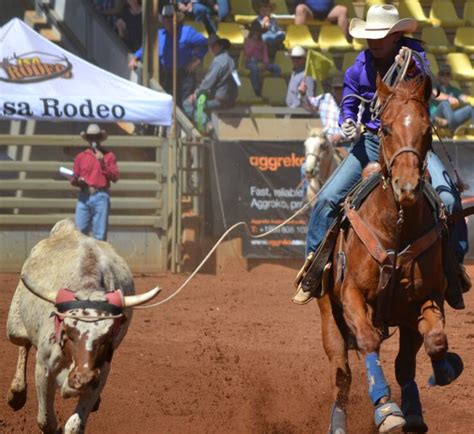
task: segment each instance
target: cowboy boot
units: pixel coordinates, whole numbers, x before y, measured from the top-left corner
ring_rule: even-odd
[[[315,256],[315,252],[311,252],[307,257],[302,267],[298,273],[295,279],[294,283],[297,290],[295,294],[292,299],[293,303],[301,305],[308,303],[313,298],[311,290],[308,288],[303,290],[302,283],[303,279],[307,275],[308,271],[312,264]]]

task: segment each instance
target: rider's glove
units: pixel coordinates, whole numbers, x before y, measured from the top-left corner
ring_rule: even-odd
[[[345,136],[350,140],[355,140],[359,135],[359,130],[357,126],[355,121],[352,119],[348,118],[342,123],[341,128]]]

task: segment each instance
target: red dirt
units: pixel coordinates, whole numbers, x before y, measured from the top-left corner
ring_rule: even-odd
[[[328,375],[328,363],[321,344],[319,315],[316,303],[301,307],[289,303],[295,269],[268,263],[248,272],[242,269],[218,275],[200,275],[173,301],[158,308],[136,312],[127,336],[114,357],[111,374],[104,391],[100,411],[91,415],[88,425],[88,433],[311,433],[326,433],[332,400]],[[474,433],[473,391],[474,381],[474,311],[474,290],[466,296],[467,310],[455,312],[448,308],[447,328],[451,348],[464,358],[465,371],[458,381],[445,388],[428,389],[425,383],[431,371],[429,361],[423,350],[419,354],[418,380],[427,423],[431,433]],[[39,432],[36,423],[36,400],[33,375],[34,356],[28,361],[29,397],[26,407],[15,413],[7,406],[5,397],[16,365],[16,347],[7,341],[4,332],[0,334],[0,359],[2,363],[0,374],[0,433]],[[349,413],[349,432],[359,434],[374,433],[372,411],[366,391],[367,387],[362,361],[352,352],[353,382]],[[137,290],[142,291],[157,284],[164,288],[167,295],[183,281],[184,275],[162,275],[153,277],[136,277]],[[393,388],[394,399],[399,399],[399,391],[394,378],[393,363],[399,341],[396,334],[381,347],[386,375]],[[3,274],[0,278],[0,323],[4,326],[11,298],[19,275]],[[57,398],[56,408],[62,425],[67,419],[75,402]],[[469,271],[474,278],[474,267]]]

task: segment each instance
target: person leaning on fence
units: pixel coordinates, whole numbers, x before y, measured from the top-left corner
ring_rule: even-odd
[[[80,188],[75,214],[76,226],[87,236],[92,229],[93,237],[99,240],[106,240],[107,234],[110,203],[109,188],[111,182],[117,182],[119,178],[119,172],[114,153],[103,148],[101,144],[107,137],[107,133],[96,124],[90,124],[85,132],[81,132],[80,137],[90,144],[88,148],[77,155],[74,161],[73,176],[71,180],[71,184]]]
[[[358,55],[354,63],[345,73],[343,85],[343,101],[341,106],[339,123],[346,137],[354,142],[349,154],[321,189],[311,215],[307,234],[306,247],[307,261],[318,260],[319,248],[327,233],[340,211],[340,206],[348,192],[360,181],[363,169],[371,161],[379,161],[379,148],[380,142],[378,134],[380,123],[378,118],[372,120],[369,104],[365,107],[361,121],[366,130],[361,133],[358,123],[359,99],[352,95],[357,95],[371,101],[376,90],[376,80],[377,74],[383,77],[393,63],[402,61],[407,52],[407,47],[419,53],[425,65],[429,65],[425,53],[418,41],[402,36],[404,32],[414,33],[417,27],[416,21],[410,18],[400,19],[396,7],[388,4],[372,5],[368,10],[366,21],[356,18],[351,21],[350,32],[353,37],[366,39],[369,47]],[[459,193],[454,185],[442,163],[433,151],[429,151],[426,160],[432,183],[450,214],[462,209]],[[468,250],[467,228],[464,219],[459,219],[453,226],[452,237],[454,242],[456,258],[459,264],[459,277],[464,290],[470,289],[470,281],[462,264],[464,257]],[[292,301],[298,304],[305,304],[314,296],[319,296],[321,288],[321,275],[310,276],[315,283],[312,288],[303,288],[300,283]],[[446,299],[452,307],[458,309],[463,308],[462,295],[459,288],[448,287],[447,296],[454,296]],[[416,57],[409,69],[409,77],[424,72],[424,67]]]
[[[214,58],[204,78],[198,88],[189,97],[184,103],[184,110],[188,116],[195,121],[201,131],[210,132],[209,119],[210,110],[229,108],[234,107],[238,92],[237,83],[234,75],[236,74],[234,61],[228,53],[231,44],[229,40],[224,38],[220,38],[216,35],[209,36],[209,48],[213,54]]]
[[[316,81],[311,77],[305,75],[306,52],[302,46],[295,46],[291,49],[290,56],[293,70],[289,81],[286,99],[286,103],[289,108],[297,108],[302,106],[303,98],[306,97],[311,97],[315,96]],[[304,82],[304,88],[302,85]]]
[[[185,16],[180,12],[176,12],[176,18],[178,22],[177,30],[177,104],[182,107],[184,100],[193,92],[196,87],[196,71],[207,51],[207,39],[190,26],[181,24]],[[173,87],[173,19],[174,9],[172,5],[163,6],[162,14],[158,17],[163,27],[158,30],[158,53],[160,65],[160,82],[166,92],[172,95]],[[129,63],[129,69],[135,69],[143,54],[143,48],[140,48],[134,55]]]

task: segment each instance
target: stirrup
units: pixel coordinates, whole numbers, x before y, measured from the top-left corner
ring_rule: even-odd
[[[313,298],[311,292],[312,291],[304,291],[300,284],[306,275],[315,257],[315,253],[311,252],[307,257],[302,267],[298,273],[295,279],[294,284],[297,290],[292,299],[292,302],[296,304],[301,305],[308,303]]]

